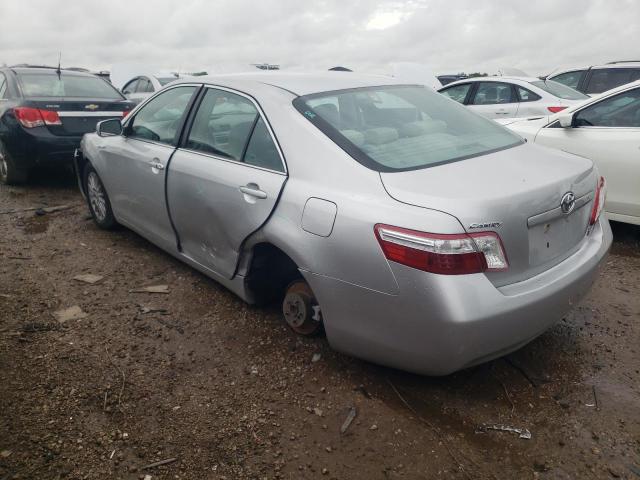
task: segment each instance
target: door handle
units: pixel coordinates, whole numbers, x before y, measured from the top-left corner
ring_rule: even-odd
[[[151,168],[157,170],[164,170],[165,167],[164,166],[158,159],[154,159],[148,163]]]
[[[259,189],[259,186],[255,184],[249,184],[245,186],[240,186],[239,189],[243,194],[251,196],[260,199],[267,199],[267,193]]]

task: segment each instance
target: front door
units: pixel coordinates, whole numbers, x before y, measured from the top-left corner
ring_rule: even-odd
[[[168,215],[165,198],[165,176],[168,164],[175,150],[179,136],[191,99],[198,86],[176,86],[159,95],[141,108],[124,126],[124,135],[109,138],[105,153],[109,151],[107,161],[109,167],[103,173],[103,180],[110,194],[113,209],[118,220],[135,230],[152,241],[166,248],[175,247],[175,238]]]
[[[235,273],[240,251],[244,240],[267,220],[275,206],[287,176],[283,160],[270,128],[254,102],[245,95],[210,87],[202,98],[189,133],[171,161],[167,179],[167,199],[172,219],[178,235],[183,255],[196,262],[210,271],[226,278],[232,278]]]

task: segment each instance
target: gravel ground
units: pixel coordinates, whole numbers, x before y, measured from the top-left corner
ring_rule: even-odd
[[[283,325],[277,306],[256,309],[126,229],[105,233],[94,225],[71,178],[45,178],[27,187],[0,187],[0,479],[138,479],[150,475],[152,479],[305,479],[309,478],[352,479],[640,478],[640,228],[614,224],[615,245],[590,295],[546,334],[510,356],[442,378],[426,378],[376,366],[332,352],[324,338],[299,339]],[[482,424],[501,424],[530,430],[531,440],[506,431],[475,432]],[[83,318],[56,318],[53,313],[77,305]],[[168,285],[168,293],[136,293],[131,290],[161,284]],[[73,278],[87,273],[104,277],[93,285]],[[357,415],[344,434],[340,430],[350,411]],[[62,205],[70,208],[55,211],[22,210]],[[160,466],[144,467],[162,460],[172,460]]]

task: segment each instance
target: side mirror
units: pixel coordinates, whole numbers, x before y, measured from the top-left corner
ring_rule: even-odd
[[[112,118],[98,122],[96,129],[97,134],[101,137],[104,137],[121,135],[123,131],[121,120],[117,118]]]
[[[569,113],[565,113],[567,114],[563,114],[559,115],[558,119],[561,127],[564,128],[571,128],[573,125],[573,114]]]

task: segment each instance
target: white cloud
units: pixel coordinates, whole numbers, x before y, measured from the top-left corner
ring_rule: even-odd
[[[516,67],[533,74],[545,73],[563,64],[593,64],[638,56],[636,39],[640,37],[640,2],[633,0],[584,0],[580,2],[560,2],[556,0],[483,2],[475,0],[364,0],[353,2],[342,0],[321,0],[310,2],[295,0],[153,0],[26,0],[16,1],[0,0],[0,63],[55,63],[61,50],[63,65],[107,69],[115,62],[144,62],[165,69],[224,71],[248,67],[250,63],[269,62],[296,69],[325,69],[339,64],[361,71],[388,71],[389,64],[397,62],[426,62],[435,72],[480,71],[492,73],[501,67]]]

